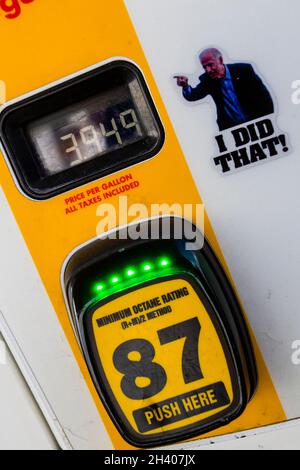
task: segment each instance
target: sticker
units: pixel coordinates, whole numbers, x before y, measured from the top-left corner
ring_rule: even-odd
[[[227,174],[287,155],[291,150],[289,137],[278,128],[275,117],[276,103],[271,91],[265,80],[258,69],[253,63],[247,62],[240,63],[232,61],[226,61],[224,53],[220,49],[211,47],[200,51],[199,60],[204,73],[200,75],[198,83],[192,85],[188,76],[179,74],[173,76],[182,91],[183,98],[189,102],[201,102],[210,96],[216,106],[217,118],[217,123],[220,133],[215,136],[216,154],[213,158],[214,164],[222,174]]]
[[[221,328],[208,313],[198,295],[196,284],[181,278],[176,278],[141,287],[99,307],[88,317],[88,336],[91,340],[93,361],[96,367],[100,386],[111,403],[110,411],[131,440],[137,443],[144,442],[149,438],[160,436],[161,441],[184,430],[196,430],[203,424],[216,424],[221,417],[228,416],[236,406],[237,390],[232,359]]]

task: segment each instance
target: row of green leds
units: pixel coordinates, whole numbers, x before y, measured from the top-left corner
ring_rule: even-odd
[[[94,291],[99,294],[103,292],[107,289],[114,287],[123,282],[140,277],[146,274],[150,274],[151,272],[155,272],[156,270],[170,267],[172,263],[169,257],[163,257],[151,262],[146,261],[137,266],[130,266],[125,269],[122,275],[117,273],[109,278],[102,282],[97,282],[94,286]]]

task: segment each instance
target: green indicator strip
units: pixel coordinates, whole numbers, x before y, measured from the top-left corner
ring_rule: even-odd
[[[168,257],[161,257],[161,258],[147,262],[140,263],[139,266],[129,266],[124,269],[120,269],[117,273],[94,284],[92,288],[93,296],[93,300],[95,300],[95,294],[97,301],[111,296],[115,294],[160,277],[173,275],[174,271],[179,272],[172,265],[172,260]],[[118,274],[118,272],[123,274]]]

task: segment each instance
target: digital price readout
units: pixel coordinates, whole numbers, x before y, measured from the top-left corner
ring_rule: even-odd
[[[140,71],[130,63],[117,61],[83,74],[62,83],[7,107],[2,113],[0,125],[1,141],[22,190],[28,195],[36,199],[45,199],[100,177],[154,156],[160,149],[164,140],[164,131],[144,79]]]
[[[184,255],[175,243],[153,241],[138,247],[122,250],[106,259],[97,259],[95,247],[85,247],[72,257],[66,272],[66,291],[75,329],[97,390],[112,419],[122,435],[130,444],[143,448],[166,444],[198,436],[228,423],[241,415],[254,393],[257,383],[255,360],[247,327],[235,295],[221,267],[207,242],[198,256],[197,266]]]
[[[137,80],[135,80],[126,88],[120,88],[104,95],[100,95],[72,106],[33,123],[28,126],[28,132],[46,175],[53,175],[90,160],[107,154],[143,140],[147,135],[157,138],[157,132],[150,115]],[[137,101],[141,109],[143,105],[143,121],[137,109]],[[136,102],[132,101],[135,95]]]

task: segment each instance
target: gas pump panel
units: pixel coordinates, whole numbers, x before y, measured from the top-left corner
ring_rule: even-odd
[[[287,99],[287,84],[298,75],[296,60],[281,70],[273,57],[289,50],[295,58],[298,34],[297,16],[280,2],[256,1],[251,25],[242,3],[231,0],[214,8],[209,1],[188,0],[184,9],[180,0],[167,0],[154,9],[153,1],[116,0],[109,2],[90,0],[87,9],[82,1],[26,0],[17,15],[0,15],[4,47],[1,56],[0,94],[7,93],[7,102],[0,106],[0,209],[2,229],[3,291],[0,316],[0,329],[5,339],[10,338],[14,355],[62,448],[117,450],[157,447],[245,432],[299,418],[297,370],[289,359],[295,333],[299,329],[297,272],[298,244],[297,229],[285,230],[298,220],[297,177],[298,173],[296,108]],[[152,230],[155,223],[161,229],[164,221],[170,229],[170,236]],[[274,30],[270,35],[268,19],[271,10]],[[185,228],[198,235],[192,244]],[[285,20],[287,35],[277,35]],[[178,234],[173,229],[180,222],[183,230]],[[292,10],[299,11],[298,3],[294,0]],[[204,202],[211,211],[211,224]],[[278,225],[278,214],[285,216]],[[288,274],[294,261],[293,275]]]

